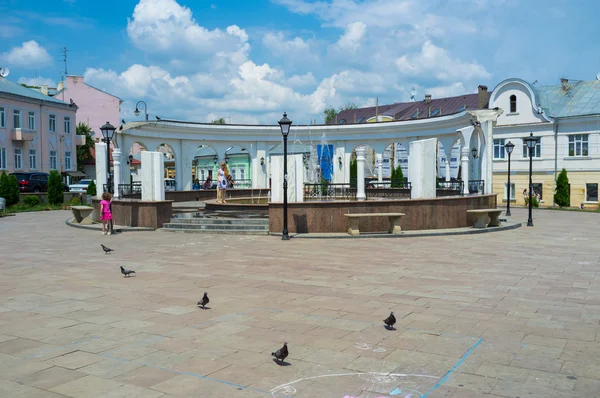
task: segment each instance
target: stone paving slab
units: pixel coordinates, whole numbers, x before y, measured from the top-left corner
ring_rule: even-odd
[[[533,226],[487,234],[452,236],[405,237],[401,240],[293,239],[285,243],[273,236],[239,236],[144,233],[98,236],[97,231],[69,228],[63,223],[69,211],[22,214],[0,220],[0,385],[1,397],[336,397],[387,398],[478,397],[600,397],[600,246],[595,240],[600,214],[536,211]],[[269,354],[287,341],[291,350],[285,366],[279,366]],[[381,322],[393,310],[397,318],[396,330],[386,330]],[[510,224],[522,223],[527,217],[525,209],[514,209]],[[206,290],[211,298],[209,309],[201,310],[195,304]],[[135,278],[123,278],[119,271],[120,264],[137,272]],[[100,242],[116,250],[108,256],[101,251]]]

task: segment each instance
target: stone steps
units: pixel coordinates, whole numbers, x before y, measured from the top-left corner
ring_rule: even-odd
[[[266,235],[269,231],[269,227],[268,220],[262,219],[225,219],[203,218],[191,218],[187,219],[181,218],[174,218],[168,223],[164,224],[160,231],[167,232],[186,232],[199,233],[222,234],[257,234]]]

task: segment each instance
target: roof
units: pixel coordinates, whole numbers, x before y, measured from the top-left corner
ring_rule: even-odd
[[[478,93],[444,98],[433,99],[429,105],[424,100],[415,102],[396,103],[388,105],[382,105],[378,107],[377,114],[390,117],[397,121],[416,119],[422,119],[428,117],[429,106],[431,107],[431,117],[437,117],[457,113],[467,109],[478,109]],[[368,119],[376,116],[376,107],[368,107],[341,111],[334,120],[330,120],[329,124],[340,124],[366,123]],[[489,100],[490,92],[486,92],[487,97],[484,108],[487,108]]]
[[[302,144],[288,144],[287,151],[288,154],[296,154],[311,153],[312,149],[312,145]],[[279,144],[270,148],[269,155],[283,155],[283,144]]]
[[[593,115],[600,114],[600,80],[593,80],[591,81],[568,81],[564,84],[543,86],[533,88],[538,94],[541,106],[550,117],[567,117]]]
[[[216,152],[212,147],[208,146],[203,146],[205,147],[198,147],[195,152],[194,157],[212,157],[218,154]],[[228,156],[235,155],[246,155],[250,154],[246,151],[238,147],[234,147],[230,150],[226,152]]]
[[[4,78],[0,77],[0,93],[6,93],[19,96],[42,101],[51,102],[64,105],[69,105],[64,102],[49,96],[47,96],[37,91],[23,86],[17,83],[8,80]]]

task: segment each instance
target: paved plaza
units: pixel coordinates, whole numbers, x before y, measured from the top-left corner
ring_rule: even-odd
[[[372,239],[293,239],[287,243],[270,236],[216,235],[151,232],[128,232],[112,236],[66,226],[67,211],[21,214],[0,219],[0,397],[96,397],[284,397],[379,398],[490,397],[551,398],[600,396],[600,290],[598,229],[600,214],[539,210],[534,213],[535,227],[479,235]],[[270,354],[287,342],[291,353],[283,367],[276,364]],[[396,330],[385,330],[382,321],[392,310],[397,318]],[[211,300],[205,311],[195,305],[206,290]],[[512,219],[526,223],[526,211],[515,208]],[[123,278],[119,265],[136,271],[135,277]],[[101,242],[116,251],[106,256],[100,248]]]

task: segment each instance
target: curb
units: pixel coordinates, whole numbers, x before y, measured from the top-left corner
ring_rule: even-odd
[[[156,231],[152,228],[142,227],[116,227],[115,225],[114,231],[115,233],[132,232],[141,232]],[[72,223],[73,217],[69,217],[65,222],[66,225],[75,228],[84,229],[93,231],[97,231],[102,230],[94,225],[98,224],[87,225],[83,225]]]

